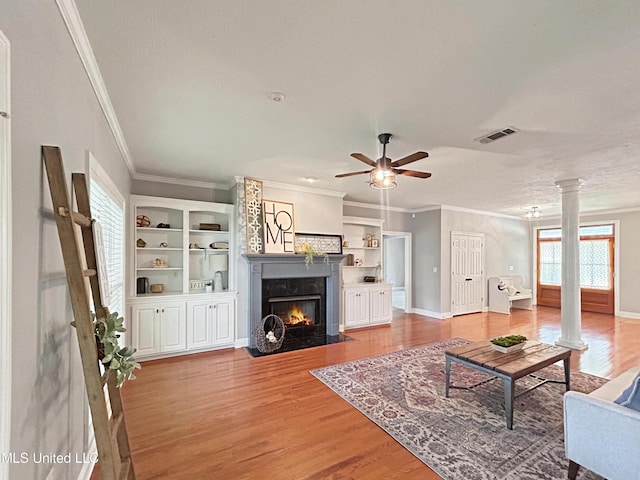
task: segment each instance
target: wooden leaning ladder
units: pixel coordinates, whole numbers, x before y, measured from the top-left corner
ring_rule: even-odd
[[[99,285],[90,205],[85,175],[72,173],[72,182],[78,208],[78,213],[71,210],[60,149],[53,146],[43,146],[42,150],[64,262],[81,357],[86,389],[91,413],[103,480],[136,480],[119,388],[113,370],[107,369],[101,374],[92,315],[88,295],[92,295],[97,321],[106,319],[109,314],[108,308],[103,306]],[[76,232],[76,223],[80,227],[83,241],[84,261]],[[110,403],[111,417],[106,403]],[[108,395],[103,391],[106,384]]]

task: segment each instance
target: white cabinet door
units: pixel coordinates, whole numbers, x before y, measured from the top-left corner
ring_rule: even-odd
[[[132,308],[132,344],[137,349],[136,353],[143,356],[157,353],[160,351],[159,346],[159,338],[157,326],[157,320],[159,316],[159,307],[155,305],[134,305]]]
[[[370,302],[371,305],[370,310],[370,323],[374,324],[391,322],[392,317],[392,292],[391,288],[385,287],[383,288],[373,288],[370,293],[371,297]]]
[[[209,347],[212,343],[212,327],[213,307],[210,301],[204,300],[202,301],[196,301],[188,302],[187,321],[187,349]]]
[[[160,352],[171,352],[185,350],[186,346],[186,329],[185,304],[180,301],[175,303],[164,303],[160,305]]]
[[[368,325],[370,312],[369,311],[369,293],[368,289],[344,289],[345,311],[345,328]]]
[[[381,322],[391,322],[393,314],[392,311],[392,287],[387,287],[382,290],[381,299]]]
[[[215,345],[228,344],[233,343],[235,335],[233,326],[234,328],[235,309],[234,300],[230,299],[225,299],[223,300],[218,300],[213,302],[212,326],[213,332],[213,344]]]

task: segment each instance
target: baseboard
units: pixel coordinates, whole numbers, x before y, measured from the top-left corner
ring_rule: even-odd
[[[635,312],[619,311],[617,314],[617,316],[634,319],[640,319],[640,313]]]
[[[249,345],[249,341],[248,337],[243,337],[245,338],[240,338],[236,339],[235,344],[235,348],[239,348],[248,347]]]
[[[489,310],[488,306],[483,306],[481,310],[484,313],[489,311]]]
[[[451,312],[443,312],[441,315],[443,319],[453,318],[453,313]]]
[[[441,313],[417,308],[413,308],[411,312],[420,315],[438,319],[449,318],[445,316],[448,313]]]

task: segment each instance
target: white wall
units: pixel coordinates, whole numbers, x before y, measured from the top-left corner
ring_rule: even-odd
[[[12,302],[13,312],[12,335],[12,427],[11,450],[15,452],[72,453],[86,451],[86,418],[84,385],[75,334],[69,324],[72,317],[58,235],[51,211],[50,193],[44,176],[40,148],[44,144],[61,146],[68,181],[72,172],[84,171],[86,150],[91,150],[115,183],[125,195],[129,193],[129,176],[55,2],[32,0],[0,0],[0,28],[11,42],[12,52],[13,263]],[[77,479],[82,464],[35,464],[31,462],[24,464],[13,464],[10,468],[10,479]]]

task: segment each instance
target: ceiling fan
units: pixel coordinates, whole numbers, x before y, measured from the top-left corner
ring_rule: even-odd
[[[403,175],[426,179],[430,177],[432,173],[397,168],[421,159],[428,157],[428,152],[419,151],[397,160],[393,161],[386,157],[386,146],[393,135],[389,133],[384,133],[377,136],[383,147],[382,155],[376,162],[362,153],[352,153],[351,156],[371,166],[371,170],[353,172],[335,175],[336,178],[340,178],[363,174],[370,174],[370,187],[377,189],[389,189],[397,186],[396,175]]]

